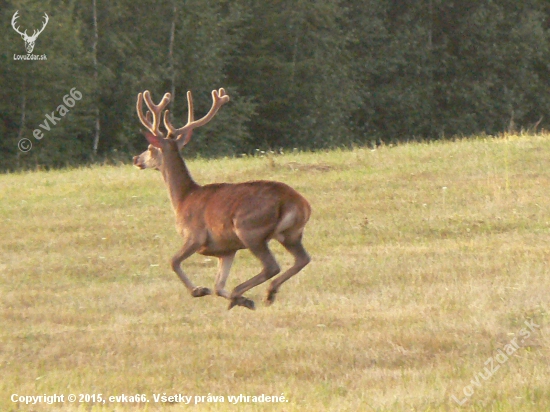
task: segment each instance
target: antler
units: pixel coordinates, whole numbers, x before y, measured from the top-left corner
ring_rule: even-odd
[[[185,138],[182,147],[189,142],[193,129],[200,127],[208,123],[216,114],[220,107],[227,103],[230,99],[223,88],[220,88],[219,91],[215,90],[212,91],[213,104],[209,112],[202,118],[198,120],[194,120],[194,112],[192,95],[190,91],[187,92],[188,106],[189,113],[188,114],[188,121],[186,125],[178,129],[174,128],[169,119],[169,111],[167,110],[164,114],[164,124],[170,135],[178,140],[182,138],[185,134]]]
[[[16,11],[12,18],[11,24],[12,24],[13,29],[25,39],[29,41],[31,41],[36,40],[36,39],[40,33],[44,30],[46,26],[49,21],[49,17],[46,12],[44,15],[45,20],[43,23],[43,25],[41,29],[37,31],[36,28],[33,32],[33,36],[28,36],[26,32],[27,30],[23,32],[19,31],[19,27],[16,27],[16,20],[19,18],[18,11]]]
[[[16,27],[16,21],[19,16],[18,13],[18,9],[13,16],[12,19],[11,23],[13,28],[16,32],[22,36],[28,37],[25,29],[25,32],[21,32],[19,29],[19,27]]]
[[[45,20],[41,29],[37,31],[38,30],[34,30],[33,33],[33,34],[30,38],[30,39],[35,40],[38,36],[45,28],[48,22],[49,22],[49,18],[47,14],[45,12],[44,14]]]
[[[161,114],[165,107],[169,104],[171,97],[170,93],[166,93],[158,105],[153,103],[150,92],[147,89],[143,94],[139,92],[136,107],[138,116],[141,122],[151,133],[157,137],[164,137],[162,133],[159,129]],[[144,115],[142,109],[143,98],[145,98],[145,102],[149,110],[145,116]]]

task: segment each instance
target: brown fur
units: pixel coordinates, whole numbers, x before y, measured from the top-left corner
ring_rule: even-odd
[[[281,284],[300,271],[311,260],[301,243],[303,231],[311,213],[311,208],[306,199],[295,190],[284,183],[272,181],[253,181],[235,184],[219,183],[200,186],[192,178],[178,150],[189,141],[191,131],[185,127],[176,131],[170,124],[166,129],[180,133],[176,139],[165,138],[158,129],[158,116],[169,101],[168,93],[158,106],[153,104],[147,91],[145,95],[147,105],[153,114],[153,123],[141,113],[141,96],[138,97],[138,113],[142,122],[152,132],[145,134],[150,143],[149,149],[134,158],[134,165],[140,169],[149,168],[160,170],[167,187],[176,217],[176,227],[185,242],[182,248],[172,259],[172,267],[194,297],[203,296],[212,293],[208,288],[194,286],[181,269],[181,262],[194,253],[218,257],[219,269],[216,281],[216,294],[231,300],[229,309],[238,304],[254,310],[254,302],[242,296],[244,292],[278,274],[280,270],[267,244],[272,239],[278,240],[295,258],[294,266],[272,281],[267,294],[267,304],[272,303]],[[235,253],[241,249],[249,249],[262,263],[263,269],[258,275],[239,285],[229,294],[224,288]],[[213,92],[214,102],[213,108],[205,118],[209,121],[222,104],[230,99],[221,88],[219,96]],[[204,124],[204,118],[195,123]],[[220,103],[222,96],[228,99]],[[193,121],[191,113],[188,125]],[[193,104],[190,99],[190,111]]]

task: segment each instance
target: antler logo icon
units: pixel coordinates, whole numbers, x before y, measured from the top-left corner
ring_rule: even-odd
[[[46,26],[49,20],[48,14],[44,13],[44,21],[41,30],[34,30],[32,36],[27,35],[26,30],[24,32],[20,32],[19,27],[16,27],[16,21],[19,16],[17,10],[12,18],[12,21],[11,21],[13,29],[19,34],[20,34],[24,41],[25,41],[25,45],[27,53],[30,54],[32,53],[35,46],[35,41]]]

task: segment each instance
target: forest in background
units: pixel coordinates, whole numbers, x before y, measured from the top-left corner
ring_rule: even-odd
[[[127,160],[147,147],[135,110],[136,94],[149,88],[157,102],[168,90],[175,96],[171,108],[176,126],[187,121],[186,90],[193,90],[196,116],[202,116],[211,106],[210,90],[225,87],[232,99],[209,125],[197,131],[185,152],[190,155],[212,156],[235,155],[263,150],[306,150],[480,134],[497,134],[506,130],[548,128],[550,124],[550,3],[546,0],[489,0],[471,1],[425,0],[406,2],[393,0],[235,1],[192,0],[57,1],[0,1],[0,37],[2,44],[0,71],[0,171],[37,166],[56,167],[93,162],[109,158]],[[47,60],[21,60],[15,56],[27,55],[24,41],[11,25],[17,10],[16,27],[30,35],[42,26],[46,12],[50,20],[36,40],[33,55],[46,55]],[[27,153],[18,149],[20,139],[29,139],[33,146]],[[82,98],[72,100],[71,90],[79,92]],[[69,111],[60,116],[59,105],[63,105]],[[40,140],[34,136],[37,129],[42,133]]]

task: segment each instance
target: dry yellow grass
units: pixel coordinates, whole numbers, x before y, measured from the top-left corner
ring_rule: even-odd
[[[227,301],[217,297],[191,298],[169,266],[169,259],[180,245],[171,209],[160,174],[124,166],[0,175],[0,323],[0,411],[79,411],[180,410],[193,406],[155,401],[154,394],[224,396],[225,403],[203,402],[193,410],[271,411],[550,411],[550,385],[548,313],[550,294],[550,207],[549,134],[410,145],[318,153],[285,154],[269,158],[202,160],[188,162],[195,179],[202,183],[276,178],[295,187],[310,200],[314,211],[303,242],[313,258],[312,264],[282,287],[275,304],[252,312],[240,307],[227,312]],[[185,270],[198,285],[213,286],[217,261],[196,255],[184,263]],[[68,403],[67,394],[146,395],[149,403]],[[248,252],[239,252],[228,282],[228,289],[257,273],[260,266]],[[488,380],[479,378],[487,362],[515,339],[519,347]],[[11,395],[65,394],[65,403],[27,405],[11,402]],[[285,395],[285,403],[228,403],[228,395]],[[291,262],[280,246],[272,245],[283,268]],[[262,285],[246,294],[259,303],[267,288]],[[529,336],[519,335],[527,319],[539,325]],[[451,397],[466,401],[461,407]]]

